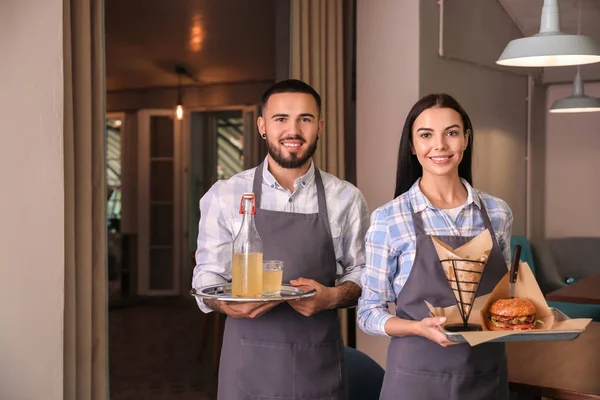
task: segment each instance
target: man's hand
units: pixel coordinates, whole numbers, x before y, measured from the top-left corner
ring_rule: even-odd
[[[215,311],[223,313],[234,318],[249,318],[253,319],[259,317],[282,302],[228,302],[209,299],[204,301],[206,305]]]
[[[334,292],[335,288],[326,287],[315,281],[314,280],[300,277],[300,278],[290,281],[290,284],[303,290],[308,291],[314,289],[316,290],[316,294],[310,297],[302,299],[289,301],[288,304],[299,313],[307,317],[314,315],[321,311],[333,308],[334,304]]]

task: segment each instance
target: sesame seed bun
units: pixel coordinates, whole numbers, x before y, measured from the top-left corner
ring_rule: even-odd
[[[535,314],[536,310],[534,305],[530,300],[523,298],[509,298],[507,299],[499,299],[494,302],[489,309],[489,312],[503,317],[512,317],[525,316]]]

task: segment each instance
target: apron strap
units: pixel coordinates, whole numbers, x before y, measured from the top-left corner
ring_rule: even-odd
[[[328,221],[328,215],[326,202],[325,191],[321,175],[319,170],[315,165],[315,180],[317,191],[318,209],[318,213],[322,216]],[[257,213],[261,206],[262,188],[264,161],[256,168],[253,183],[253,192],[255,196]]]
[[[319,170],[315,165],[315,181],[317,190],[318,206],[318,213],[322,216],[328,221],[328,215],[327,208],[326,204],[325,191],[321,175]]]
[[[255,196],[256,204],[256,209],[257,213],[260,208],[261,204],[261,196],[262,192],[261,188],[263,179],[262,180],[263,171],[263,167],[264,161],[256,168],[253,183],[253,192]]]
[[[425,235],[425,233],[423,221],[421,214],[422,213],[415,213],[413,208],[412,203],[409,202],[410,206],[413,223],[416,237],[417,237],[421,235]]]
[[[480,208],[481,215],[484,225],[484,227],[489,230],[492,235],[494,233],[491,222],[488,215],[483,199],[479,196]]]
[[[479,199],[481,207],[481,210],[480,208],[482,218],[484,225],[485,228],[488,229],[491,235],[493,243],[493,247],[494,246],[503,254],[496,237],[495,232],[493,228],[483,200],[480,196]],[[510,247],[510,243],[508,243],[509,248]]]

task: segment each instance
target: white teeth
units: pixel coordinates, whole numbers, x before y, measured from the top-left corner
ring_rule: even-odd
[[[288,147],[299,147],[300,145],[301,144],[291,143],[283,143],[283,146]]]
[[[450,157],[431,157],[432,160],[437,161],[444,161],[448,159]]]

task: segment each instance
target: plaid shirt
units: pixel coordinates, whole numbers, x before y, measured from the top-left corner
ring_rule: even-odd
[[[502,252],[508,265],[510,261],[510,241],[513,218],[509,207],[504,201],[472,188],[465,180],[461,180],[468,192],[467,203],[458,215],[455,222],[443,211],[433,205],[421,191],[418,181],[405,193],[374,211],[371,217],[371,225],[366,236],[366,265],[361,277],[362,295],[358,303],[358,325],[364,332],[374,335],[387,335],[384,328],[386,321],[392,316],[388,310],[387,303],[395,301],[410,274],[416,251],[416,240],[411,211],[411,204],[415,213],[421,213],[425,230],[428,235],[449,235],[476,236],[485,229],[480,210],[483,201]]]
[[[223,283],[231,280],[231,256],[233,239],[241,227],[242,217],[238,211],[242,194],[253,191],[254,168],[242,172],[227,180],[217,181],[200,201],[201,216],[197,241],[196,262],[191,285],[196,288]],[[360,285],[360,276],[365,263],[364,237],[369,226],[369,215],[365,199],[360,191],[351,184],[325,172],[320,171],[324,186],[329,220],[337,264],[338,284],[349,281]],[[318,212],[318,204],[315,178],[315,166],[312,162],[307,174],[295,180],[293,193],[280,186],[267,167],[263,168],[261,208],[267,210],[310,214]],[[199,307],[206,313],[212,311],[199,299]]]

